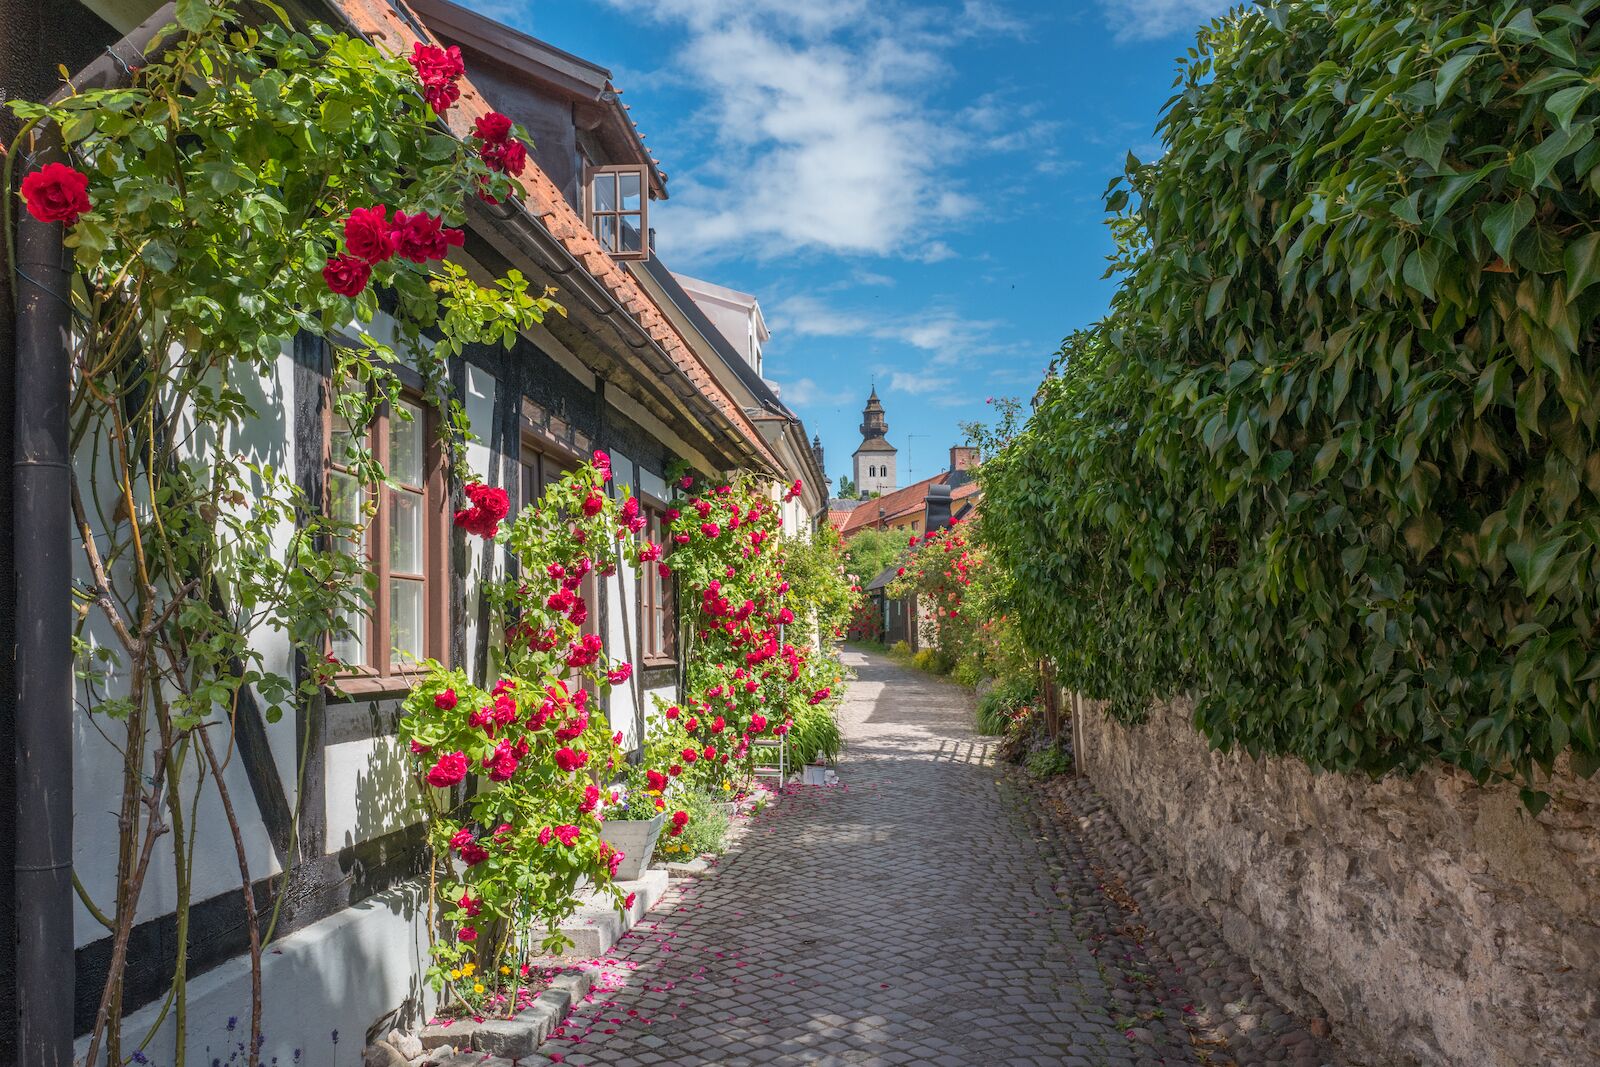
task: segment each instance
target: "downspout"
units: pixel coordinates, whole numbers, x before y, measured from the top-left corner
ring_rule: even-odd
[[[18,1062],[33,1067],[73,1067],[75,988],[72,864],[73,682],[71,644],[72,527],[67,415],[70,395],[71,261],[61,224],[39,222],[22,209],[17,229],[17,281],[14,452],[14,542],[17,556],[15,678],[16,837],[14,841]],[[158,32],[174,22],[175,3],[168,3],[72,80],[79,91],[128,83]],[[64,156],[58,128],[40,127],[24,164],[29,171]]]

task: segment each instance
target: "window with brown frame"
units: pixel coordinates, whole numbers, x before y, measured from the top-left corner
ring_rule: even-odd
[[[547,487],[559,481],[562,476],[575,468],[576,463],[541,450],[531,441],[524,438],[520,459],[522,490],[521,502],[524,506],[538,502]],[[583,580],[578,590],[587,610],[587,614],[580,631],[585,634],[599,634],[598,578],[592,570]]]
[[[651,666],[674,662],[676,645],[676,615],[672,577],[661,577],[659,562],[641,563],[639,578],[642,625],[641,647],[643,660]],[[644,510],[648,523],[641,535],[653,543],[664,547],[668,535],[665,517],[659,508],[647,504]]]
[[[608,253],[619,259],[648,259],[648,192],[646,167],[640,165],[592,167],[586,174],[585,218],[592,231]]]
[[[448,640],[443,473],[430,410],[411,394],[384,408],[364,432],[365,444],[390,477],[385,484],[363,486],[345,464],[355,431],[336,414],[330,415],[328,501],[331,515],[349,523],[359,521],[363,508],[376,493],[376,513],[367,525],[363,544],[347,543],[348,551],[363,555],[374,580],[371,610],[343,619],[349,632],[332,641],[332,654],[353,668],[354,689],[404,684],[421,658],[446,659]]]

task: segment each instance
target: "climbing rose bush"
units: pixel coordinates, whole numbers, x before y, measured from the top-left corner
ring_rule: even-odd
[[[630,529],[631,498],[608,494],[609,459],[597,452],[593,461],[566,476],[503,528],[510,504],[504,490],[475,482],[466,488],[469,505],[456,513],[455,524],[473,536],[499,540],[517,561],[517,577],[486,583],[485,594],[502,644],[491,653],[488,688],[474,685],[465,671],[426,662],[424,677],[406,699],[399,733],[412,752],[414,772],[423,786],[439,927],[429,979],[475,1006],[485,997],[473,975],[519,974],[536,950],[551,953],[566,943],[558,927],[576,908],[578,890],[584,882],[609,892],[620,908],[627,900],[611,880],[624,856],[599,838],[614,799],[610,784],[623,762],[622,735],[611,730],[599,705],[603,693],[632,679],[631,664],[610,659],[599,636],[583,631],[590,612],[583,593],[589,577],[614,574],[622,560],[636,565],[648,546]],[[665,770],[650,772],[665,783]]]
[[[717,785],[732,775],[748,779],[755,765],[754,740],[787,734],[797,709],[841,684],[841,672],[832,658],[817,655],[808,641],[789,641],[788,628],[798,623],[793,604],[799,600],[785,574],[786,559],[780,511],[755,478],[743,478],[682,499],[666,514],[671,550],[669,561],[678,578],[679,604],[690,637],[684,700],[665,709],[661,744],[670,746],[668,772],[705,785]],[[692,478],[679,486],[693,489]]]

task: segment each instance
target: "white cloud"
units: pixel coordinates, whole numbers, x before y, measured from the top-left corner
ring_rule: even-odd
[[[1202,23],[1236,5],[1240,0],[1116,0],[1101,0],[1106,22],[1119,42],[1156,39],[1182,32],[1191,32]]]
[[[657,210],[660,240],[669,254],[704,260],[736,255],[772,256],[810,250],[859,255],[898,256],[931,262],[952,255],[946,243],[929,236],[971,217],[979,203],[954,185],[950,172],[968,150],[984,146],[960,119],[930,106],[929,95],[948,71],[946,56],[963,38],[1020,33],[1022,24],[997,0],[967,0],[959,7],[861,0],[607,0],[616,7],[683,29],[688,36],[675,61],[675,70],[707,96],[698,119],[709,127],[716,151],[677,174],[673,199]]]
[[[818,383],[807,376],[793,381],[778,383],[778,395],[783,402],[792,407],[836,407],[850,400],[852,396],[844,389],[831,389]]]
[[[893,371],[890,376],[889,388],[915,395],[923,395],[943,392],[953,384],[953,379],[924,372],[913,372]]]
[[[775,306],[772,318],[786,332],[804,336],[851,337],[897,342],[926,352],[931,365],[941,367],[997,350],[990,335],[1000,324],[990,321],[968,319],[952,310],[936,306],[905,314],[843,310],[808,296],[787,298]]]

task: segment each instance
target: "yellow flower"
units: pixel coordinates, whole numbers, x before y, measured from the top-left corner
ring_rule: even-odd
[[[469,976],[473,975],[476,969],[474,962],[467,962],[462,968],[462,975]]]
[[[449,972],[451,980],[459,980],[462,976],[461,970],[457,969],[453,969]]]
[[[502,975],[509,975],[511,971],[510,967],[506,965],[502,965],[499,969],[499,973]]]
[[[473,987],[474,994],[483,994],[485,991],[485,986],[480,983],[475,983]]]
[[[722,786],[725,791],[731,791],[731,783],[725,780]]]

